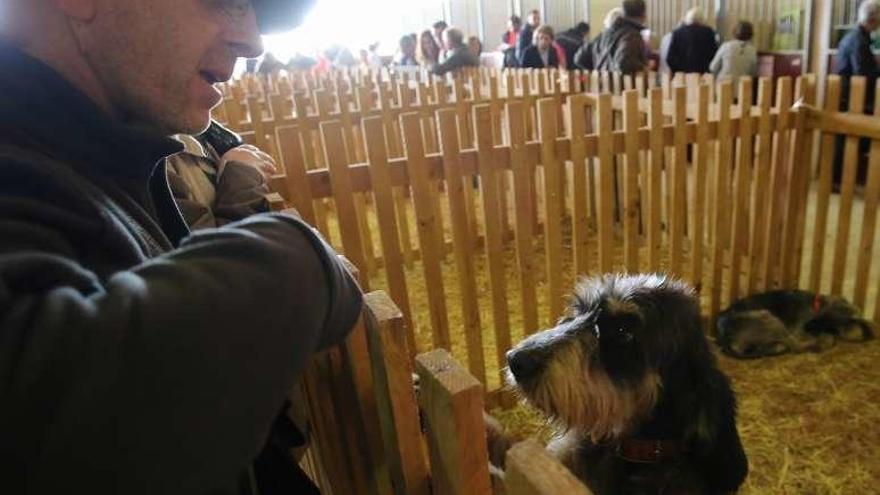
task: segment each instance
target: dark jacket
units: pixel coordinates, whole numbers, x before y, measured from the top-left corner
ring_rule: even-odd
[[[667,57],[668,66],[672,72],[699,73],[709,73],[709,66],[718,48],[715,31],[710,27],[700,24],[683,25],[673,31]]]
[[[310,227],[290,216],[266,213],[218,230],[209,229],[190,235],[169,193],[163,158],[181,149],[179,143],[146,129],[114,120],[49,67],[9,46],[0,44],[0,207],[0,475],[5,493],[177,494],[235,493],[238,476],[258,453],[283,402],[312,351],[341,342],[358,316],[361,302],[359,289],[333,252]]]
[[[442,75],[448,72],[455,71],[464,67],[479,67],[479,61],[467,47],[464,45],[454,49],[448,57],[441,63],[434,66],[432,72],[437,75]]]
[[[522,59],[522,55],[526,48],[532,45],[533,40],[534,28],[528,23],[524,23],[518,35],[517,40],[515,54],[517,62]]]
[[[576,69],[575,56],[579,49],[586,44],[583,37],[572,29],[565,31],[556,36],[555,42],[564,49],[565,54],[569,69]]]
[[[581,46],[575,53],[572,59],[572,64],[571,69],[579,69],[589,71],[595,70],[595,62],[593,58],[595,54],[596,46],[599,42],[604,32],[602,32],[591,40],[581,45]]]
[[[647,67],[647,60],[644,42],[641,35],[642,25],[631,19],[623,17],[616,20],[610,28],[604,31],[589,45],[592,50],[592,61],[594,70],[602,70],[627,74],[632,74],[644,71]]]
[[[860,25],[847,33],[841,41],[836,55],[834,72],[844,77],[842,104],[848,105],[849,85],[849,76],[857,75],[866,77],[866,113],[872,113],[874,102],[874,92],[875,82],[880,72],[878,68],[877,60],[870,47],[871,43],[870,34]],[[842,106],[841,110],[846,110],[848,106]]]
[[[552,67],[554,68],[559,66],[559,59],[556,50],[553,46],[550,46],[548,50],[548,61],[546,65],[544,63],[537,46],[535,45],[531,45],[523,52],[523,56],[520,60],[520,67],[525,68],[539,68]]]

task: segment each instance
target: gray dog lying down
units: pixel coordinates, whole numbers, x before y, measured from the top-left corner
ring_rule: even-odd
[[[872,323],[860,317],[859,309],[839,296],[825,296],[801,290],[778,290],[753,295],[737,301],[719,315],[716,323],[717,341],[723,352],[733,357],[744,359],[778,355],[791,352],[820,351],[833,346],[837,339],[854,342],[869,340],[874,334]]]

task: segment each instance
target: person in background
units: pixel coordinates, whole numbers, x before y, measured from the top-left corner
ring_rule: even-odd
[[[866,80],[866,113],[872,112],[874,103],[874,86],[880,72],[876,58],[871,49],[871,34],[880,27],[880,0],[863,0],[858,9],[857,25],[846,34],[840,41],[835,59],[834,73],[843,77],[842,104],[848,105],[849,85],[849,77],[854,76],[864,76]],[[846,110],[847,106],[841,105],[841,111]]]
[[[558,67],[560,62],[557,52],[553,47],[554,33],[552,28],[548,25],[540,25],[534,32],[534,43],[526,48],[520,61],[520,66],[524,68],[543,68]]]
[[[592,40],[582,45],[580,49],[575,54],[573,60],[573,68],[591,71],[595,69],[595,63],[594,56],[601,41],[602,36],[611,29],[617,19],[623,16],[623,9],[619,6],[608,11],[603,21],[603,31]]]
[[[412,35],[405,35],[400,38],[398,52],[396,53],[392,63],[396,66],[400,67],[415,66],[419,65],[416,54],[417,39]]]
[[[447,54],[444,45],[444,41],[443,34],[448,27],[448,25],[444,20],[439,20],[433,24],[431,33],[433,38],[434,43],[438,51],[438,62],[442,62],[446,58]]]
[[[673,31],[669,31],[663,35],[659,44],[659,73],[671,73],[667,60],[674,30],[684,26],[684,19],[682,19]]]
[[[516,67],[518,66],[516,55],[516,48],[518,36],[521,28],[521,20],[519,16],[513,15],[508,19],[508,29],[502,36],[502,41],[497,50],[504,54],[503,65],[505,68]]]
[[[570,68],[575,69],[575,57],[577,52],[586,44],[586,40],[590,30],[589,24],[585,22],[579,22],[576,26],[559,34],[555,39],[555,43],[564,50],[566,64]]]
[[[541,24],[541,17],[540,12],[536,9],[530,11],[527,18],[527,22],[521,29],[517,38],[515,54],[517,61],[521,61],[523,52],[533,43],[534,30]]]
[[[264,77],[269,76],[276,76],[285,68],[285,64],[277,59],[272,52],[267,52],[264,56],[257,69],[256,73]]]
[[[212,136],[223,132],[234,135],[213,120],[209,131],[195,136],[183,134],[173,136],[184,145],[184,150],[167,158],[166,171],[171,192],[188,226],[193,230],[217,227],[246,218],[254,214],[269,212],[269,206],[266,197],[269,193],[267,180],[276,172],[275,162],[271,157],[254,146],[243,144],[232,148],[220,154],[216,148],[217,143],[211,141]]]
[[[627,75],[635,74],[646,70],[648,63],[642,33],[646,17],[646,5],[644,0],[624,0],[622,4],[623,16],[616,19],[610,27],[601,33],[594,42],[590,44],[593,70],[606,70],[612,72],[620,72]]]
[[[834,73],[842,76],[840,111],[849,111],[850,76],[862,76],[866,78],[866,88],[864,114],[873,115],[875,100],[875,84],[880,73],[876,58],[871,49],[871,34],[880,27],[880,0],[864,0],[859,5],[857,17],[857,25],[840,40],[835,60]],[[843,174],[844,137],[842,135],[837,138],[833,168],[833,182],[835,190],[839,190]],[[858,148],[859,164],[857,171],[857,183],[864,184],[866,177],[867,162],[865,158],[869,150],[870,142],[866,139],[860,139]]]
[[[482,52],[482,43],[478,36],[472,36],[474,35],[468,37],[467,42],[467,47],[479,62]]]
[[[702,9],[694,7],[687,12],[684,18],[684,25],[673,31],[666,60],[669,68],[672,73],[682,72],[687,73],[709,73],[709,66],[718,48],[716,33],[712,28],[705,24]]]
[[[439,46],[436,45],[430,30],[424,30],[419,36],[418,46],[416,54],[416,58],[421,66],[428,69],[433,69],[433,67],[437,65],[439,57]]]
[[[716,77],[717,81],[731,80],[735,91],[739,88],[738,82],[740,77],[745,76],[757,77],[758,71],[758,65],[757,50],[751,42],[753,35],[753,28],[751,23],[746,21],[739,21],[733,31],[734,39],[723,43],[710,63],[709,69]]]
[[[449,54],[446,60],[436,65],[432,71],[435,75],[443,75],[449,72],[454,72],[465,67],[477,67],[480,63],[464,42],[464,36],[461,30],[457,28],[449,28],[444,31],[444,42],[446,49]]]

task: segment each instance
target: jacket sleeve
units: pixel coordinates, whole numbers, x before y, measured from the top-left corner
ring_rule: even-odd
[[[666,61],[669,68],[672,73],[680,72],[681,68],[681,63],[679,59],[679,48],[677,47],[678,41],[677,36],[673,33],[670,40],[666,55]]]
[[[435,75],[443,75],[449,72],[454,71],[458,69],[463,65],[462,60],[459,54],[455,53],[448,57],[441,63],[435,65],[432,71]]]
[[[269,206],[266,197],[269,193],[268,185],[262,173],[251,166],[240,162],[227,162],[218,180],[214,208],[214,213],[218,227],[234,221],[240,220],[257,213],[264,213],[269,211]]]
[[[342,341],[360,314],[361,290],[334,253],[308,225],[281,214],[259,215],[223,228],[194,233],[176,250],[110,276],[100,277],[78,262],[76,242],[47,227],[54,213],[0,197],[0,401],[0,478],[25,481],[29,493],[48,493],[62,487],[86,490],[91,493],[207,493],[229,484],[258,452],[274,418],[310,353]]]
[[[716,76],[718,75],[722,67],[722,61],[725,54],[730,45],[724,44],[715,54],[710,63],[709,68],[710,72]]]

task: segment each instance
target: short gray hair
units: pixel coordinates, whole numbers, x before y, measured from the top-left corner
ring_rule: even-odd
[[[684,23],[687,25],[700,24],[704,24],[704,15],[702,9],[698,7],[693,7],[687,11],[684,17]]]
[[[858,10],[858,23],[862,24],[878,17],[878,13],[880,13],[880,2],[877,0],[863,0],[860,4]]]

